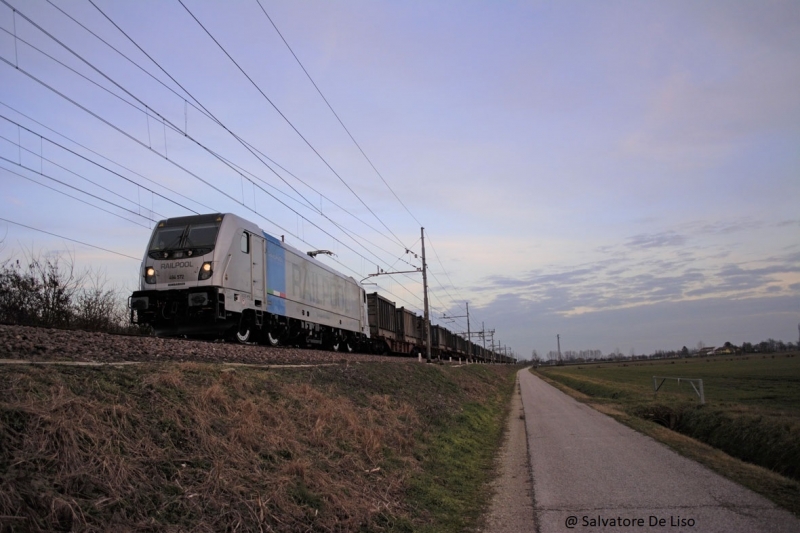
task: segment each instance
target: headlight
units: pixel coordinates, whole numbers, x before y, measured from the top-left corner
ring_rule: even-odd
[[[156,273],[155,269],[151,266],[150,267],[146,267],[145,272],[145,282],[149,284],[153,284],[156,283]]]
[[[198,276],[198,280],[204,280],[208,279],[212,276],[213,272],[212,266],[211,262],[204,262],[201,267]]]

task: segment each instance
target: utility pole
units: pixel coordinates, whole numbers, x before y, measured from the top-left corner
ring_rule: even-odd
[[[558,361],[561,362],[562,358],[561,359],[560,342],[560,334],[557,334],[558,352]]]
[[[469,359],[472,360],[473,356],[471,346],[471,337],[470,326],[469,311],[468,302],[465,302],[466,306],[467,320],[468,331],[467,332],[468,337],[467,338],[467,345],[469,353],[468,354]]]
[[[424,236],[424,227],[421,227],[421,238],[422,260],[423,287],[424,289],[424,323],[426,343],[426,348],[427,362],[431,364],[431,338],[429,308],[428,297],[427,274],[427,267],[425,251]]]

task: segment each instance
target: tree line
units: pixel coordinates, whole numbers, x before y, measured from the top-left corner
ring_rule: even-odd
[[[796,343],[780,341],[771,338],[757,343],[745,342],[740,346],[725,342],[715,353],[704,350],[706,346],[702,341],[697,343],[697,347],[691,348],[683,347],[679,350],[657,350],[653,353],[648,355],[636,355],[633,350],[627,355],[623,354],[618,348],[610,354],[604,355],[601,350],[596,349],[575,351],[571,350],[565,350],[560,354],[556,351],[549,351],[544,358],[536,350],[532,351],[532,361],[536,362],[555,361],[574,362],[654,359],[676,358],[725,353],[733,355],[740,354],[760,353],[767,354],[796,351],[800,350],[800,340]]]

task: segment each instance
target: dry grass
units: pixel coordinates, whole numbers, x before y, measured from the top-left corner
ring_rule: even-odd
[[[431,421],[457,409],[459,401],[483,395],[494,386],[478,374],[452,372],[461,382],[455,382],[436,368],[401,370],[408,378],[416,376],[408,390],[393,389],[394,376],[379,365],[351,369],[293,370],[280,373],[248,368],[222,369],[218,366],[192,363],[116,368],[5,367],[0,375],[0,531],[407,531],[416,519],[407,502],[408,480],[420,471],[419,438],[431,429]],[[414,385],[424,387],[427,400],[416,402]],[[351,389],[352,380],[363,382],[361,388]]]

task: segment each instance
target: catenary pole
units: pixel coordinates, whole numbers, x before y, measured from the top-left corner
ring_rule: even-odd
[[[469,359],[471,362],[473,358],[471,344],[471,333],[470,328],[469,311],[468,302],[464,302],[466,303],[467,330],[467,347],[470,353],[468,353]]]
[[[427,265],[425,252],[424,235],[424,226],[421,230],[422,267],[424,292],[424,323],[426,343],[426,350],[427,362],[431,363],[431,334],[429,310],[427,276]]]

